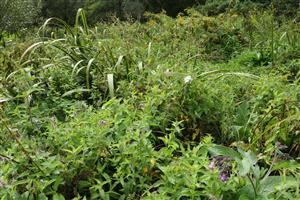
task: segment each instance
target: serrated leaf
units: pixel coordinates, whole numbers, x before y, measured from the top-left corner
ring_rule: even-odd
[[[237,196],[239,196],[239,200],[248,200],[252,199],[251,200],[255,198],[255,194],[252,186],[251,185],[247,185],[243,187],[237,192]]]
[[[273,165],[272,170],[275,170],[284,169],[282,168],[291,170],[300,169],[300,164],[293,160],[289,161],[287,161],[274,164],[274,167]]]
[[[300,184],[299,178],[298,180],[297,178],[290,176],[283,177],[281,176],[270,176],[260,182],[261,184],[261,193],[265,194],[269,194],[273,193],[277,191],[285,191],[292,188],[299,188]]]

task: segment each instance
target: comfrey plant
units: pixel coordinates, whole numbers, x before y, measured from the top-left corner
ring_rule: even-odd
[[[227,156],[216,156],[214,157],[213,157],[209,165],[209,169],[212,170],[216,169],[220,171],[219,177],[221,181],[225,182],[230,178],[232,171],[232,158],[231,158]]]
[[[288,170],[289,166],[295,168],[299,168],[299,164],[295,163],[291,158],[283,159],[281,155],[285,155],[280,151],[284,148],[278,142],[274,147],[274,152],[272,156],[272,161],[268,169],[258,165],[259,157],[251,151],[245,151],[238,148],[238,152],[232,149],[227,147],[216,145],[210,148],[210,152],[213,156],[209,165],[209,169],[212,170],[217,169],[219,172],[219,179],[224,182],[226,182],[235,175],[238,177],[240,184],[240,188],[237,193],[237,198],[256,199],[270,199],[280,196],[284,196],[284,191],[279,190],[295,190],[295,193],[299,188],[299,178],[292,176],[283,176],[273,175],[280,173],[280,169]]]

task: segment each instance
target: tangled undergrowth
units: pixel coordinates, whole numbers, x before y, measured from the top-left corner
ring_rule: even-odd
[[[123,22],[116,20],[111,24],[100,23],[94,28],[89,28],[83,11],[79,10],[76,17],[75,27],[71,27],[61,20],[53,18],[46,21],[35,36],[28,36],[27,41],[9,45],[1,50],[0,95],[1,122],[0,147],[0,199],[55,199],[229,199],[300,199],[299,159],[300,149],[300,88],[299,84],[300,56],[299,24],[289,20],[279,23],[271,12],[252,12],[246,17],[230,12],[211,17],[205,16],[194,10],[188,10],[189,16],[179,15],[175,20],[163,14],[147,14],[147,23]]]

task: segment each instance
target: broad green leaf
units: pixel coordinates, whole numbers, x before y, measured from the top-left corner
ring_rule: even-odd
[[[253,151],[248,151],[246,152],[239,148],[238,147],[238,152],[240,153],[243,158],[243,159],[247,159],[249,163],[251,166],[255,165],[257,161],[255,153],[251,152]]]
[[[43,193],[41,193],[39,194],[37,199],[40,200],[48,200],[47,196]]]
[[[261,181],[261,193],[264,194],[269,194],[275,191],[275,186],[279,185],[282,181],[282,177],[278,176],[270,176],[265,179]]]
[[[251,164],[248,159],[244,158],[238,165],[239,172],[240,176],[244,176],[248,174],[249,173],[251,168]]]
[[[53,196],[53,200],[65,200],[64,196],[61,194],[54,194]]]
[[[241,159],[241,155],[239,153],[228,147],[223,146],[219,145],[216,145],[214,146],[210,148],[209,147],[209,152],[214,155],[219,155],[228,156],[236,160],[240,160]]]

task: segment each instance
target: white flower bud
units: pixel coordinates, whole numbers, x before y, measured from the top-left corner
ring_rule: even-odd
[[[185,84],[191,83],[193,79],[191,79],[193,78],[189,75],[185,77],[184,80]]]

